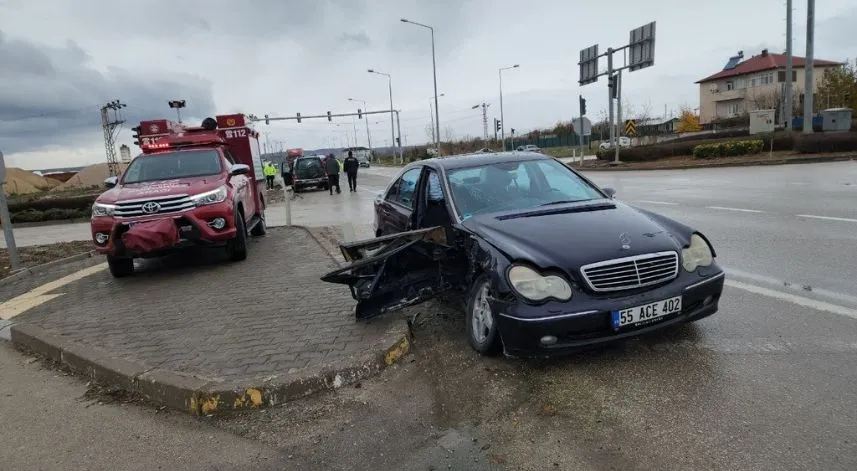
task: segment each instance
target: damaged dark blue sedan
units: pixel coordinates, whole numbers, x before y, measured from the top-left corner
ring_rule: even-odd
[[[323,281],[347,284],[357,302],[356,318],[365,319],[438,297],[459,298],[465,308],[465,326],[471,346],[481,354],[502,353],[518,357],[549,356],[639,335],[682,323],[696,321],[717,312],[725,275],[715,262],[715,251],[704,234],[664,216],[615,200],[613,189],[601,188],[552,157],[535,152],[462,155],[426,160],[407,165],[375,202],[376,238],[340,245],[348,265],[323,276]]]

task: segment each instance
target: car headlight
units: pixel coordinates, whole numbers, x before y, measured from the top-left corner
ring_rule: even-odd
[[[115,205],[109,204],[97,203],[93,203],[91,211],[92,217],[105,216],[114,216]]]
[[[190,198],[197,206],[213,204],[223,202],[226,198],[228,193],[226,186],[222,186],[217,189],[191,196]]]
[[[554,298],[561,301],[567,301],[571,299],[572,295],[572,291],[570,286],[566,280],[559,276],[555,275],[543,275],[530,268],[520,265],[515,265],[508,271],[508,279],[514,291],[521,296],[532,301],[542,301],[550,298]]]
[[[692,272],[698,267],[705,267],[713,264],[713,257],[711,249],[707,242],[703,238],[697,234],[693,234],[690,238],[690,245],[686,248],[682,249],[682,260],[683,266],[688,272]]]

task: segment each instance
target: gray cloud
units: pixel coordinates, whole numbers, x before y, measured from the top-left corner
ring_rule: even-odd
[[[353,33],[346,32],[340,35],[339,40],[347,45],[347,46],[361,48],[369,48],[372,44],[372,40],[365,32]]]
[[[89,55],[72,41],[62,48],[52,48],[8,38],[0,30],[0,62],[3,68],[0,74],[0,145],[7,154],[44,149],[56,146],[73,146],[90,144],[96,140],[100,131],[100,105],[117,98],[129,106],[122,112],[130,127],[136,121],[164,115],[169,111],[166,106],[167,99],[180,97],[188,101],[187,116],[205,116],[215,113],[210,81],[177,72],[166,76],[153,73],[110,68],[104,74],[89,65]]]

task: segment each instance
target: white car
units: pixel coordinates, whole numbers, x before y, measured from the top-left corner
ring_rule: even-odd
[[[631,147],[631,139],[621,135],[618,139],[618,144],[620,148],[626,148]],[[611,147],[609,140],[608,141],[604,141],[599,144],[599,149],[605,150]]]
[[[521,146],[517,147],[516,151],[535,152],[540,152],[540,148],[538,146],[532,145],[524,145],[526,146]]]

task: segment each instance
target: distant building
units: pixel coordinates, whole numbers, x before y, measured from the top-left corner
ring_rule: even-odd
[[[123,163],[129,163],[131,160],[130,148],[127,145],[123,144],[120,147],[120,161]]]
[[[724,69],[696,82],[699,86],[699,115],[701,124],[706,124],[718,119],[740,116],[759,109],[779,109],[784,97],[786,58],[785,54],[772,54],[765,48],[759,55],[743,60],[743,51],[730,58]],[[803,101],[805,57],[792,56],[793,69],[792,82],[794,108],[798,109]],[[813,81],[816,90],[825,71],[831,68],[841,66],[841,62],[825,60],[814,60]]]

